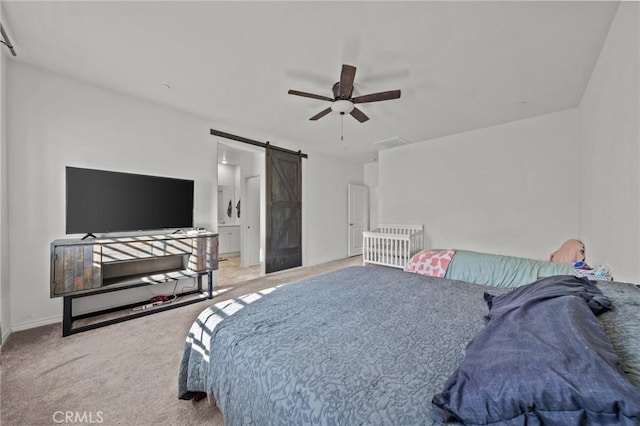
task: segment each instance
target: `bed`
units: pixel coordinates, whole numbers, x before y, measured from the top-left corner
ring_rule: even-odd
[[[588,280],[567,275],[542,278],[540,282],[515,288],[503,288],[405,272],[399,269],[376,266],[355,266],[216,304],[202,312],[189,331],[179,372],[179,399],[190,399],[206,394],[222,411],[226,424],[313,424],[434,425],[455,421],[481,425],[489,420],[497,424],[614,424],[640,425],[640,288],[632,283],[600,282],[589,287]],[[581,368],[571,376],[575,383],[597,383],[584,400],[564,391],[572,386],[558,386],[566,394],[554,395],[548,379],[526,366],[537,365],[544,373],[558,370],[558,360],[546,354],[540,359],[555,363],[551,367],[525,360],[525,365],[507,367],[514,350],[501,340],[497,346],[506,346],[496,353],[495,339],[514,332],[507,329],[489,334],[490,368],[534,376],[512,380],[510,384],[530,397],[536,382],[543,387],[534,396],[543,400],[525,419],[508,413],[509,419],[498,417],[488,401],[471,401],[493,411],[478,421],[457,417],[463,415],[451,401],[478,396],[493,398],[481,392],[464,395],[464,388],[472,388],[464,379],[482,356],[466,356],[483,350],[483,332],[499,319],[508,325],[522,323],[510,316],[519,311],[525,316],[533,312],[529,303],[520,303],[518,298],[533,294],[540,300],[564,301],[563,307],[551,306],[551,314],[537,312],[536,318],[554,317],[563,324],[540,324],[543,330],[534,341],[546,341],[539,346],[548,351],[550,335],[560,341],[577,339],[575,345],[595,345],[597,350],[563,354],[568,367],[597,364],[602,369]],[[574,407],[556,407],[546,412],[542,403],[557,404],[559,400],[569,405],[582,401],[591,411],[582,412],[578,420],[552,417],[557,414],[575,416]],[[515,396],[495,398],[511,405],[497,415],[520,409]],[[603,312],[596,318],[588,304],[601,307]],[[569,293],[559,298],[559,290],[571,287]],[[583,335],[587,324],[594,328],[594,332]],[[582,360],[582,352],[598,358]],[[554,296],[539,293],[548,287]],[[522,353],[517,351],[516,362],[522,362]],[[528,308],[519,310],[513,307],[519,304]],[[562,371],[553,378],[564,377]],[[583,322],[578,314],[587,316]]]
[[[363,265],[372,264],[393,267],[403,269],[410,258],[423,249],[424,238],[422,225],[397,225],[389,224],[387,225],[380,225],[376,230],[363,232]]]

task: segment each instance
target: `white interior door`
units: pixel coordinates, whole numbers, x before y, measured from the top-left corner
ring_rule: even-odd
[[[363,232],[368,229],[368,194],[367,187],[362,185],[348,184],[348,256],[353,256],[362,254]]]
[[[243,258],[243,266],[246,267],[255,265],[260,263],[260,176],[253,176],[245,179],[246,189],[246,204],[243,208],[246,220],[244,225],[245,227],[245,255]]]

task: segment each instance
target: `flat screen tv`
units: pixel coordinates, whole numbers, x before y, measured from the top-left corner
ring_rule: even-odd
[[[66,234],[84,233],[88,234],[114,232],[155,230],[187,228],[193,227],[194,189],[194,181],[190,180],[72,167],[66,167]]]

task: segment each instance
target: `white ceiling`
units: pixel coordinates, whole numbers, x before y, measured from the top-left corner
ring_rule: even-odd
[[[88,82],[165,105],[208,119],[214,129],[307,152],[322,152],[364,162],[376,157],[375,142],[399,137],[412,143],[570,108],[578,105],[617,9],[618,2],[568,1],[529,2],[323,1],[273,2],[163,1],[159,2],[27,1],[3,1],[2,21],[18,54],[16,59]],[[353,96],[401,88],[401,99],[358,105],[371,119],[363,124],[348,116],[344,117],[344,141],[340,141],[342,117],[333,113],[315,122],[307,119],[329,106],[329,102],[287,95],[288,88],[332,97],[331,86],[338,80],[343,63],[357,66]]]

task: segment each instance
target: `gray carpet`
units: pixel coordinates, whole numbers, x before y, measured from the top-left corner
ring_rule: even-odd
[[[210,303],[202,302],[62,338],[60,323],[13,333],[1,349],[1,424],[5,426],[75,424],[132,425],[223,425],[223,419],[218,409],[206,401],[194,402],[177,400],[177,375],[185,338],[194,319]],[[360,256],[276,274],[236,285],[230,290],[216,297],[210,304],[259,290],[348,266],[361,264]]]

